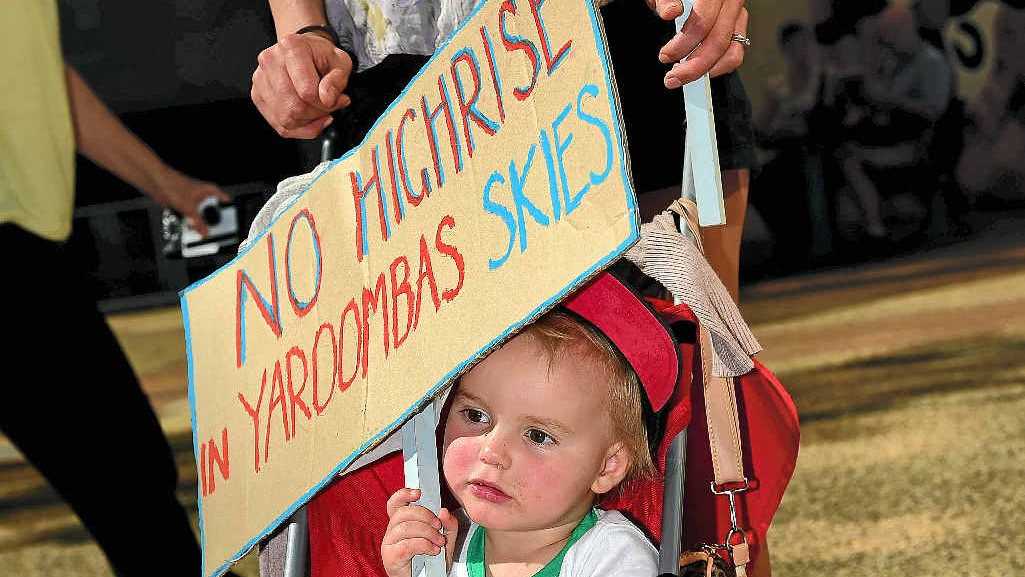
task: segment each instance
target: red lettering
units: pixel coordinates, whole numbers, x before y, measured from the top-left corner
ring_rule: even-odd
[[[398,349],[408,336],[414,323],[414,301],[409,280],[410,268],[408,260],[405,256],[399,256],[392,263],[390,267],[392,294],[392,314],[393,348]],[[399,296],[404,296],[407,306],[406,325],[401,337],[398,332],[398,302]],[[403,271],[401,283],[399,282],[396,273],[400,264]]]
[[[200,443],[200,455],[199,459],[200,471],[200,480],[201,494],[204,498],[209,494],[208,487],[207,473],[208,467],[206,454],[207,448],[207,443]]]
[[[394,205],[393,211],[396,224],[401,223],[402,217],[402,208],[399,187],[396,176],[396,153],[392,131],[388,130],[386,133],[386,149],[392,195]]]
[[[458,137],[455,127],[449,96],[443,75],[438,76],[438,85],[440,101],[437,107],[430,109],[425,95],[421,100],[423,118],[434,165],[435,173],[439,189],[444,183],[444,179],[436,133],[434,129],[434,122],[439,115],[444,114],[456,173],[462,171],[462,162]]]
[[[385,276],[383,272],[379,274],[373,293],[367,288],[363,288],[362,299],[362,315],[363,319],[362,336],[362,375],[365,379],[367,375],[369,351],[369,337],[370,319],[369,312],[372,307],[374,313],[380,309],[382,320],[382,330],[385,358],[389,353],[388,311],[387,286]]]
[[[246,343],[245,305],[246,301],[246,294],[251,295],[264,320],[271,330],[275,337],[280,338],[281,334],[280,311],[278,304],[276,268],[274,254],[274,247],[273,234],[268,232],[267,237],[269,278],[270,284],[271,302],[267,303],[245,270],[240,268],[237,273],[236,325],[236,366],[240,368],[245,363]]]
[[[298,346],[293,346],[286,354],[285,361],[287,373],[287,384],[291,423],[291,436],[295,437],[296,425],[296,406],[300,408],[308,421],[311,417],[311,413],[308,407],[301,397],[306,385],[309,376],[306,355]],[[302,384],[297,392],[294,388],[292,365],[293,358],[302,361],[303,377]]]
[[[321,285],[323,269],[323,262],[321,256],[321,243],[314,218],[308,209],[303,209],[292,219],[286,241],[286,283],[291,306],[297,317],[301,318],[310,312],[317,302]],[[296,225],[300,218],[305,219],[310,230],[312,240],[315,271],[314,289],[312,297],[306,302],[301,302],[295,294],[292,278],[291,250],[293,237]]]
[[[323,413],[333,397],[339,373],[336,368],[338,361],[338,344],[334,332],[333,327],[329,322],[325,322],[319,328],[315,335],[313,346],[311,353],[312,361],[313,385],[312,402],[315,412],[319,416]],[[320,403],[319,375],[318,364],[320,347],[319,346],[321,337],[326,332],[330,337],[332,356],[331,369],[332,380],[330,390],[327,399]]]
[[[369,252],[366,227],[366,196],[371,189],[375,188],[378,194],[379,212],[381,219],[382,238],[387,239],[387,217],[381,205],[383,196],[377,146],[371,150],[373,174],[364,185],[360,174],[354,170],[350,172],[356,222],[357,261],[361,262],[365,254]]]
[[[479,66],[474,55],[467,47],[457,52],[451,63],[451,73],[457,96],[463,128],[465,142],[467,143],[468,154],[472,159],[475,147],[469,124],[470,119],[487,134],[492,137],[496,132],[498,125],[481,113],[477,106],[481,88]],[[461,61],[469,68],[473,86],[468,98],[457,70],[457,66]]]
[[[548,32],[544,24],[540,11],[546,0],[528,0],[540,40],[546,64],[548,75],[551,76],[552,72],[557,68],[570,49],[572,44],[572,40],[567,41],[559,50],[554,57],[551,54],[551,47]]]
[[[450,215],[446,215],[441,221],[437,228],[435,240],[435,246],[439,252],[451,258],[454,262],[457,270],[458,276],[457,285],[453,288],[442,291],[442,298],[447,302],[451,302],[459,293],[463,285],[465,273],[464,272],[464,259],[457,249],[453,246],[445,243],[442,239],[442,232],[443,228],[455,229],[455,223],[454,218]]]
[[[222,429],[221,438],[221,448],[219,451],[214,438],[204,444],[204,448],[209,444],[209,451],[206,452],[209,458],[206,468],[206,474],[209,481],[209,488],[205,494],[211,494],[215,491],[216,485],[213,473],[215,463],[223,479],[228,480],[230,475],[228,437],[228,431],[226,427]]]
[[[504,124],[505,116],[503,98],[501,92],[500,79],[495,62],[494,52],[488,31],[486,27],[482,25],[480,32],[488,62],[492,85],[495,91],[497,107],[498,108],[500,121]]]
[[[254,471],[259,474],[260,468],[259,445],[259,413],[262,403],[266,386],[266,380],[267,372],[264,368],[260,390],[255,410],[252,406],[240,392],[238,398],[242,404],[245,410],[252,420],[254,435]]]
[[[345,392],[355,379],[359,371],[364,349],[363,343],[364,343],[362,324],[358,306],[354,298],[348,303],[342,313],[340,319],[338,345],[341,351],[338,357],[337,369],[339,388],[340,392]],[[343,376],[343,365],[345,357],[345,325],[346,315],[351,311],[353,320],[355,324],[356,344],[355,349],[356,355],[351,376],[347,380]]]
[[[428,282],[436,312],[440,307],[440,301],[438,293],[437,283],[435,278],[431,261],[430,252],[425,238],[421,235],[420,244],[420,256],[419,271],[417,283],[417,296],[415,310],[414,314],[417,319],[420,315],[421,303],[423,292],[423,284],[426,279]]]
[[[535,45],[530,41],[509,32],[506,18],[508,14],[516,15],[516,4],[511,0],[505,0],[499,10],[499,28],[503,43],[507,52],[522,51],[530,61],[532,70],[530,84],[525,87],[517,87],[513,89],[513,94],[518,100],[522,101],[529,97],[535,88],[540,69],[539,53]]]
[[[291,439],[291,434],[288,423],[288,414],[286,405],[287,401],[284,386],[280,361],[275,361],[275,365],[272,382],[265,433],[264,458],[264,462],[267,462],[269,458],[269,448],[271,432],[271,420],[276,406],[280,406],[282,423],[286,442]]]
[[[421,170],[421,181],[422,189],[414,195],[408,175],[408,168],[405,156],[405,146],[404,133],[405,123],[416,119],[416,113],[412,108],[408,108],[399,123],[396,137],[397,155],[397,159],[400,177],[406,199],[414,206],[418,206],[425,196],[429,196],[431,188],[427,167]]]

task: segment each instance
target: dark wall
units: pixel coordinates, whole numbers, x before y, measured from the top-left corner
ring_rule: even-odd
[[[215,182],[223,186],[261,181],[271,186],[281,179],[309,169],[300,165],[295,142],[281,139],[264,121],[249,99],[250,84],[258,53],[273,42],[272,18],[264,0],[59,0],[64,55],[123,122],[172,166],[195,177]],[[76,205],[82,206],[137,197],[138,192],[80,157],[77,169]]]
[[[127,112],[201,103],[247,96],[257,54],[273,42],[273,26],[266,3],[260,0],[59,0],[65,56],[116,112]]]

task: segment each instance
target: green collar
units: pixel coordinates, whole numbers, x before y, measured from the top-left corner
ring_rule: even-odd
[[[560,574],[562,562],[569,549],[578,541],[580,537],[596,524],[598,517],[593,507],[574,529],[568,541],[557,555],[532,577],[556,577]],[[467,553],[467,569],[469,577],[486,577],[484,556],[485,532],[484,527],[478,526],[469,543]]]

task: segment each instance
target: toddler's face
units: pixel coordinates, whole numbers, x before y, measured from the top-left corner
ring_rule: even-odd
[[[550,364],[533,337],[520,335],[488,356],[462,378],[447,416],[443,453],[443,471],[451,491],[472,520],[491,530],[533,530],[549,528],[578,521],[592,504],[594,493],[603,493],[614,487],[626,454],[613,439],[606,406],[608,380],[599,367],[585,359],[561,358]]]

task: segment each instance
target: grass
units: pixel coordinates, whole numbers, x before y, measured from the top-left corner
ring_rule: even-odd
[[[1025,470],[1025,341],[1012,339],[947,341],[882,357],[785,377],[804,416],[799,466],[771,532],[776,576],[828,574],[839,577],[919,574],[924,575],[988,576],[1025,572],[1025,553],[1019,548],[1025,534],[1025,494],[1018,482]]]

